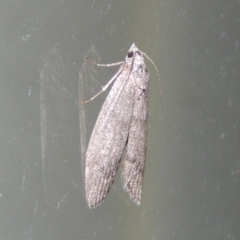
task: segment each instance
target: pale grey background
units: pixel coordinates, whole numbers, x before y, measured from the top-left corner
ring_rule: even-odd
[[[0,76],[1,118],[0,171],[0,240],[45,239],[69,240],[78,239],[131,239],[197,240],[203,239],[218,240],[225,239],[236,240],[240,239],[240,77],[239,69],[240,61],[240,1],[202,1],[198,0],[128,1],[83,0],[75,1],[22,0],[18,1],[1,1],[0,16],[1,37],[0,44],[1,53]],[[142,202],[140,207],[135,206],[123,191],[118,179],[115,186],[110,192],[104,203],[96,209],[89,210],[85,202],[79,145],[79,125],[78,108],[75,103],[78,98],[78,73],[84,61],[85,54],[94,43],[103,64],[124,60],[126,52],[133,42],[153,59],[161,74],[164,110],[163,120],[160,122],[161,112],[157,76],[152,66],[148,63],[151,79],[148,151]],[[46,186],[49,192],[49,202],[47,203],[44,190],[42,168],[40,114],[40,75],[49,53],[55,49],[59,57],[57,61],[52,60],[58,70],[60,85],[49,86],[53,91],[58,90],[57,100],[49,101],[53,110],[51,118],[58,128],[60,138],[48,145],[51,157],[45,160]],[[96,116],[105,96],[101,96],[98,100],[89,104],[89,108]],[[105,69],[106,73],[100,75],[98,81],[102,86],[117,69]],[[89,119],[89,133],[96,119]],[[55,116],[56,111],[64,117]],[[54,134],[54,130],[50,128],[48,132]],[[66,91],[61,93],[62,85]]]

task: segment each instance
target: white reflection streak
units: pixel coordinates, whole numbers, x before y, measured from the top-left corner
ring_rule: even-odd
[[[36,201],[34,210],[32,211],[35,212],[36,212],[38,207],[38,201]]]
[[[42,164],[43,184],[47,204],[49,205],[49,201],[48,196],[46,184],[45,170],[46,150],[47,127],[47,123],[46,102],[47,100],[46,93],[48,86],[49,79],[54,77],[49,69],[53,70],[58,76],[59,74],[53,66],[52,67],[51,60],[51,55],[56,56],[57,56],[57,58],[61,60],[56,48],[57,43],[53,48],[48,54],[42,70],[40,73],[40,82],[39,80],[40,86],[40,115],[41,135],[41,144]],[[56,81],[57,81],[55,77],[54,79]],[[51,76],[48,75],[51,74]]]
[[[147,209],[145,209],[142,214],[142,223],[144,230],[145,232],[146,230],[144,222],[144,217],[146,210]]]
[[[25,177],[26,179],[25,172],[25,167],[24,169],[22,183],[22,191],[24,195],[25,185]]]
[[[42,162],[42,166],[43,180],[45,196],[47,204],[48,204],[48,199],[46,187],[46,183],[44,170],[46,147],[46,133],[47,129],[46,124],[46,98],[45,93],[46,81],[45,71],[47,64],[47,62],[46,62],[40,74],[40,115],[41,133],[41,144]]]
[[[58,203],[57,209],[59,209],[62,202],[65,202],[65,199],[68,194],[67,192],[64,196]]]

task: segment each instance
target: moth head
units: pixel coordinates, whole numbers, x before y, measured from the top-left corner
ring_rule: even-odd
[[[128,51],[126,58],[126,60],[133,60],[131,59],[136,57],[137,56],[141,56],[142,58],[142,54],[141,52],[137,47],[135,44],[136,43],[133,43]]]
[[[131,51],[128,51],[127,57],[130,58],[132,58],[134,54],[134,52],[130,50]]]
[[[132,51],[134,52],[138,50],[137,45],[136,47],[135,43],[133,43],[130,48],[129,51],[129,52]]]
[[[139,52],[139,50],[135,44],[136,43],[133,43],[128,51],[127,58],[131,58],[136,54],[134,53]]]

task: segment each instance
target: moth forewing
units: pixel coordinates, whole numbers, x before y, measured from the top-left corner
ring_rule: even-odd
[[[148,130],[147,126],[148,118],[149,94],[148,96],[149,86],[149,76],[144,62],[140,61],[139,63],[135,60],[136,69],[133,73],[133,78],[134,76],[136,86],[135,89],[134,104],[132,118],[130,126],[128,139],[127,146],[127,150],[125,158],[123,162],[122,170],[123,188],[128,192],[129,196],[133,201],[139,205],[141,200],[141,196],[143,183],[147,146],[147,134]]]
[[[114,84],[105,101],[100,112],[92,133],[86,155],[85,181],[86,199],[90,208],[96,207],[103,201],[109,190],[114,180],[121,158],[123,154],[125,145],[127,144],[126,155],[123,165],[122,173],[124,188],[128,192],[131,199],[138,204],[140,204],[144,171],[144,167],[146,155],[147,137],[148,101],[148,88],[149,76],[144,61],[143,54],[138,49],[135,44],[132,44],[126,57],[126,61],[122,64]]]
[[[129,126],[131,121],[134,97],[134,90],[131,86],[132,84],[126,76],[128,76],[130,67],[126,63],[122,66],[123,70],[116,80],[103,105],[93,130],[86,155],[85,181],[86,197],[88,204],[90,208],[96,207],[106,196],[113,182],[122,154],[128,136]]]

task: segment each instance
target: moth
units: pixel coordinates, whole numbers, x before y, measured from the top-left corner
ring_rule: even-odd
[[[89,208],[95,208],[104,200],[112,185],[122,158],[121,171],[122,180],[124,189],[129,195],[130,199],[139,205],[141,200],[147,147],[147,132],[149,101],[149,74],[144,61],[144,55],[151,61],[156,69],[156,66],[148,56],[137,48],[137,46],[133,43],[128,52],[125,61],[114,64],[106,64],[105,66],[111,66],[121,64],[120,68],[107,84],[100,92],[90,99],[82,103],[85,103],[92,100],[102,92],[106,90],[113,81],[114,83],[102,107],[91,135],[86,155],[85,168],[85,186],[86,198]],[[96,64],[103,67],[103,64]]]

